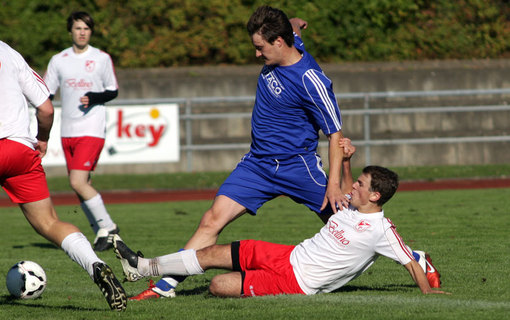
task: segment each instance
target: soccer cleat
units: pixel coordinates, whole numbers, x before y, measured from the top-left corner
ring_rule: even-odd
[[[436,268],[432,265],[432,261],[428,253],[425,254],[427,265],[427,273],[426,271],[427,278],[432,289],[433,288],[440,288],[441,286],[440,275]]]
[[[100,251],[104,251],[112,248],[113,246],[113,235],[118,234],[120,230],[116,225],[115,229],[111,230],[103,229],[99,229],[96,235],[96,237],[94,241],[94,250],[99,252]]]
[[[121,260],[122,265],[124,274],[127,281],[134,282],[139,280],[145,277],[139,273],[137,268],[138,264],[138,257],[143,257],[143,255],[139,250],[137,254],[131,250],[122,240],[118,234],[115,234],[112,241],[117,258]]]
[[[117,311],[122,311],[126,309],[127,303],[127,297],[125,292],[119,281],[117,280],[110,267],[105,264],[101,262],[97,262],[93,264],[93,277],[94,281],[99,288],[106,299],[111,309]]]
[[[171,290],[165,291],[155,286],[153,280],[151,279],[149,283],[149,287],[148,288],[137,295],[129,298],[129,300],[134,301],[138,301],[159,298],[173,298],[176,296],[174,288],[169,289]]]
[[[436,268],[433,266],[432,261],[429,254],[422,251],[413,251],[418,254],[419,258],[418,257],[417,261],[425,272],[427,279],[431,288],[440,288],[441,284],[440,277],[440,275]]]

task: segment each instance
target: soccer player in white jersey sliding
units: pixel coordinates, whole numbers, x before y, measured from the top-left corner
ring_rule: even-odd
[[[213,245],[197,251],[191,249],[151,259],[143,258],[128,248],[118,235],[113,236],[116,254],[120,258],[127,280],[134,281],[146,277],[164,274],[187,275],[203,274],[205,270],[216,268],[232,270],[232,272],[215,276],[212,280],[209,289],[213,295],[224,297],[256,296],[286,294],[304,294],[308,295],[332,292],[359,276],[371,266],[379,256],[385,256],[403,265],[423,294],[446,293],[439,290],[433,290],[430,286],[439,287],[439,274],[436,270],[433,279],[426,275],[427,270],[416,261],[413,252],[403,241],[392,222],[384,216],[382,205],[390,199],[398,188],[398,175],[390,170],[379,166],[369,166],[364,168],[362,173],[354,184],[350,170],[350,158],[355,150],[348,139],[343,139],[340,144],[344,149],[344,158],[342,162],[342,191],[350,194],[350,205],[337,211],[317,234],[295,246],[278,244],[253,240],[243,240],[224,245]],[[425,263],[433,267],[429,258]]]
[[[249,151],[221,186],[210,209],[205,212],[195,232],[185,245],[184,249],[200,249],[216,243],[218,236],[225,226],[246,212],[253,216],[264,203],[281,195],[286,195],[298,203],[302,203],[315,213],[325,222],[334,211],[347,201],[339,186],[342,151],[337,142],[342,138],[342,120],[331,83],[314,59],[306,50],[300,37],[302,29],[307,27],[306,21],[298,18],[289,19],[283,11],[263,5],[253,13],[246,26],[257,56],[265,62],[258,79],[256,98],[252,115],[252,143]],[[131,299],[134,300],[175,296],[174,287],[183,279],[166,275],[154,285]],[[321,159],[317,152],[320,130],[329,138],[329,179],[323,169]]]
[[[48,86],[52,100],[60,86],[62,106],[61,129],[62,145],[67,165],[70,185],[79,198],[82,207],[96,235],[93,248],[97,251],[103,251],[112,247],[112,235],[118,233],[119,229],[110,216],[104,204],[101,196],[91,183],[91,172],[95,169],[105,142],[106,120],[106,112],[104,103],[114,99],[118,93],[118,86],[111,58],[108,54],[88,44],[94,29],[94,22],[91,16],[84,12],[74,12],[67,18],[67,27],[72,39],[72,46],[53,56],[49,63],[44,79]]]
[[[126,308],[127,298],[124,290],[109,267],[97,256],[89,242],[76,226],[59,220],[51,200],[41,160],[47,150],[47,144],[53,121],[54,109],[49,97],[49,92],[42,78],[30,68],[20,54],[0,40],[0,184],[13,202],[18,204],[29,223],[38,233],[64,250],[72,260],[78,263],[89,275],[100,288],[111,309],[121,311]],[[30,131],[30,123],[27,100],[36,107],[37,131],[36,138]]]

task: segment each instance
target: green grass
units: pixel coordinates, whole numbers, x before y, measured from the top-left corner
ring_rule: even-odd
[[[120,314],[110,311],[100,292],[81,268],[66,257],[64,253],[33,232],[18,208],[1,208],[0,240],[2,247],[0,258],[0,277],[4,278],[10,266],[21,259],[35,260],[44,267],[48,276],[48,287],[40,299],[31,301],[11,300],[4,285],[0,286],[0,319],[336,319],[505,319],[510,313],[510,295],[508,269],[510,250],[508,244],[510,189],[486,189],[478,190],[410,192],[400,192],[385,207],[386,215],[392,219],[405,241],[412,247],[430,252],[435,265],[442,274],[443,288],[453,295],[422,295],[404,268],[385,258],[381,258],[363,275],[334,293],[311,296],[286,296],[239,299],[223,299],[210,296],[206,288],[212,276],[223,271],[209,271],[200,276],[190,277],[178,287],[178,298],[129,303],[127,311]],[[211,205],[209,201],[108,205],[110,212],[120,227],[123,238],[133,249],[142,250],[147,257],[169,253],[180,248],[194,230],[202,214]],[[237,239],[252,238],[282,243],[293,244],[313,235],[321,226],[319,219],[304,207],[282,197],[269,202],[263,206],[256,217],[245,215],[227,227],[220,236],[219,243],[226,243]],[[69,221],[79,226],[90,240],[93,236],[84,216],[78,206],[62,206],[56,207],[62,220]],[[98,253],[114,270],[122,278],[122,268],[112,252]],[[125,290],[132,295],[146,288],[148,282],[124,283]]]
[[[196,173],[179,173],[157,174],[109,175],[93,175],[93,184],[99,190],[130,189],[203,189],[218,188],[230,172],[198,172]],[[499,165],[446,166],[408,167],[399,167],[393,168],[399,175],[402,180],[430,180],[460,178],[501,177],[506,177],[510,176],[510,164],[502,164]],[[54,192],[70,190],[67,177],[54,177],[48,176],[48,182],[50,189]],[[361,172],[361,168],[353,168],[353,173],[356,177]]]

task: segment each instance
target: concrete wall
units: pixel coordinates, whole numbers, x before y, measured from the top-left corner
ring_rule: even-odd
[[[484,60],[480,61],[443,61],[421,62],[323,64],[324,72],[333,80],[335,93],[403,91],[510,88],[510,60]],[[256,82],[261,66],[232,67],[220,66],[159,69],[144,69],[116,70],[119,83],[119,99],[165,98],[223,96],[251,96],[255,94]],[[372,120],[372,137],[390,138],[477,135],[497,135],[508,134],[510,119],[509,111],[490,114],[466,114],[402,116],[379,116]],[[490,143],[463,143],[443,145],[415,145],[374,147],[371,152],[372,163],[391,166],[505,163],[510,161],[509,144],[504,142]],[[236,142],[249,143],[250,120],[231,119],[223,121],[202,121],[194,124],[193,141],[217,143]],[[192,164],[195,171],[230,171],[247,149],[198,153],[193,154]],[[98,166],[97,173],[148,173],[186,171],[188,160],[183,152],[181,162],[148,165]],[[467,99],[452,98],[443,103],[439,99],[417,100],[387,99],[376,102],[378,107],[438,105],[463,105],[477,103],[476,98],[471,97]],[[344,117],[344,134],[355,139],[362,139],[362,118],[358,116]],[[483,103],[506,104],[509,97],[483,97]],[[340,101],[342,109],[361,108],[362,104],[358,101]],[[358,148],[358,156],[354,162],[355,166],[364,166],[364,148]],[[65,174],[64,168],[47,168],[48,176]],[[252,105],[239,105],[235,111],[249,112]],[[181,141],[184,141],[185,130],[181,129]],[[321,150],[324,158],[327,154],[327,150]],[[229,112],[228,106],[224,111]]]
[[[433,90],[506,88],[510,87],[510,60],[484,60],[480,61],[443,61],[421,62],[369,63],[321,64],[325,72],[332,80],[337,93],[383,91]],[[233,96],[254,95],[256,82],[261,66],[232,67],[224,66],[217,67],[204,67],[116,70],[120,87],[119,99],[176,97],[222,96]]]

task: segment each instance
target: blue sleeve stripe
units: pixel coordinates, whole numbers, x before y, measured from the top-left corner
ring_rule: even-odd
[[[326,87],[322,81],[317,75],[315,70],[309,69],[311,70],[306,71],[304,75],[306,77],[311,81],[315,88],[319,96],[322,103],[321,104],[325,106],[328,113],[337,131],[341,129],[341,123],[337,115],[336,110],[337,109],[336,104],[330,98]],[[313,101],[313,98],[310,94],[310,96]],[[317,105],[317,103],[313,102]]]

